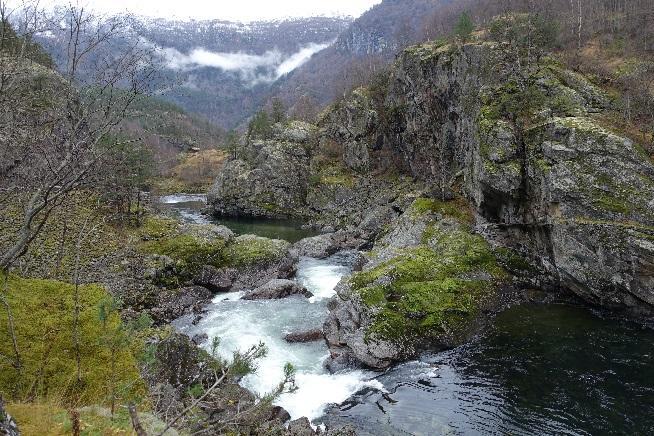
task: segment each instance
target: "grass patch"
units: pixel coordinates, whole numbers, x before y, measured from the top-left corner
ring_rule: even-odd
[[[74,285],[52,280],[26,279],[11,275],[8,281],[7,298],[13,313],[15,328],[22,366],[20,373],[11,365],[14,354],[8,328],[7,312],[3,308],[0,312],[0,352],[5,358],[0,359],[0,391],[7,398],[17,400],[52,399],[64,405],[74,407],[87,404],[109,405],[113,397],[118,402],[141,399],[145,392],[137,367],[135,353],[139,351],[140,344],[129,335],[128,328],[121,321],[115,306],[102,286],[92,285],[80,287],[80,337],[81,383],[77,381],[73,334],[74,304]]]
[[[28,436],[66,436],[72,434],[72,425],[69,412],[63,407],[45,403],[14,403],[7,406],[8,411],[15,419],[23,435]],[[86,436],[113,436],[133,434],[130,418],[125,408],[119,409],[113,418],[108,414],[109,410],[93,407],[80,410],[81,435]]]

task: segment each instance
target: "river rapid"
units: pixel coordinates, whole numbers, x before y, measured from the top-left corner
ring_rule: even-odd
[[[329,375],[321,366],[328,352],[324,343],[288,344],[283,339],[284,334],[320,327],[327,313],[326,303],[341,277],[350,273],[351,257],[345,252],[324,260],[301,258],[296,278],[315,295],[310,299],[299,297],[269,301],[242,301],[239,293],[219,294],[207,310],[206,316],[195,326],[184,318],[175,323],[179,329],[190,335],[201,333],[220,339],[219,353],[228,359],[234,350],[243,350],[261,341],[268,346],[268,354],[259,363],[258,371],[242,380],[244,387],[260,394],[268,393],[280,381],[284,364],[289,361],[297,368],[298,391],[280,397],[277,402],[295,418],[306,416],[316,424],[352,424],[362,435],[518,434],[522,435],[543,434],[587,435],[606,434],[654,434],[654,330],[622,320],[608,318],[583,307],[570,304],[527,304],[511,308],[498,316],[484,333],[467,345],[400,365],[382,374],[357,369]],[[186,222],[224,224],[238,233],[251,233],[294,241],[310,235],[293,222],[241,220],[213,221],[199,212],[204,205],[205,197],[176,195],[162,198],[163,206],[171,208]]]
[[[241,301],[242,292],[219,294],[207,309],[207,313],[197,325],[193,325],[190,318],[181,318],[175,324],[181,331],[191,336],[203,333],[208,335],[207,348],[217,337],[221,342],[217,352],[228,360],[235,350],[246,350],[262,341],[267,347],[267,355],[259,360],[257,371],[243,379],[242,386],[262,396],[273,390],[283,377],[283,368],[287,362],[295,366],[297,390],[292,393],[282,395],[275,403],[287,410],[293,419],[305,416],[312,420],[319,418],[328,404],[341,403],[363,388],[383,389],[382,384],[374,379],[378,374],[368,371],[352,370],[331,374],[324,369],[322,363],[329,355],[325,341],[288,344],[283,338],[285,334],[320,328],[327,315],[327,301],[335,295],[335,288],[341,278],[351,272],[352,254],[344,252],[326,259],[301,258],[298,264],[296,280],[315,295],[309,299],[299,296],[277,300]],[[200,213],[205,201],[203,196],[176,195],[162,198],[160,202],[174,209],[184,221],[195,223],[213,223],[226,225],[239,234],[250,233],[272,238],[285,239],[294,242],[312,234],[299,228],[299,223],[273,220],[211,220]]]

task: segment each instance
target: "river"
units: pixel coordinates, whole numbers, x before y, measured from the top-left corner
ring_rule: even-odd
[[[324,343],[288,344],[282,340],[284,333],[320,327],[327,311],[326,300],[334,294],[334,287],[340,278],[350,272],[349,257],[345,254],[322,260],[304,258],[300,261],[297,279],[316,295],[313,299],[296,298],[274,301],[249,302],[240,300],[238,292],[217,296],[204,319],[196,326],[181,322],[181,329],[190,334],[204,333],[221,339],[220,352],[228,358],[233,351],[263,341],[270,351],[260,363],[258,372],[244,379],[244,386],[260,394],[269,391],[280,379],[283,365],[290,361],[297,369],[298,391],[281,397],[277,403],[288,410],[293,418],[307,416],[317,424],[353,424],[362,435],[517,434],[557,434],[580,435],[613,434],[654,434],[654,331],[630,322],[603,317],[584,307],[567,304],[527,304],[511,308],[498,316],[484,333],[467,345],[400,365],[382,374],[353,370],[333,375],[325,372],[321,365],[328,352]],[[309,234],[292,222],[240,221],[220,221],[238,233],[252,233],[295,241]],[[203,204],[203,197],[175,197],[163,198],[188,222],[213,222],[197,212]]]
[[[335,293],[334,289],[341,278],[351,272],[352,256],[342,252],[327,259],[300,258],[296,279],[315,295],[309,299],[300,296],[277,300],[248,301],[240,299],[242,292],[219,294],[207,309],[207,315],[196,325],[192,325],[189,318],[182,318],[175,323],[180,330],[189,335],[207,333],[210,345],[215,337],[221,341],[218,350],[222,357],[229,359],[235,350],[245,350],[261,342],[265,343],[268,352],[258,363],[258,370],[244,379],[241,385],[261,396],[273,390],[282,378],[284,365],[290,362],[296,369],[296,383],[298,388],[295,392],[283,395],[275,402],[287,410],[293,419],[305,416],[312,420],[319,418],[328,404],[341,403],[358,391],[366,387],[382,389],[382,384],[374,379],[378,374],[368,371],[352,370],[330,375],[321,364],[329,354],[325,342],[288,344],[282,337],[288,333],[320,328],[327,315],[327,302]],[[294,242],[312,234],[308,231],[300,229],[298,222],[273,220],[211,220],[200,213],[205,201],[203,196],[176,195],[161,198],[161,203],[174,209],[184,221],[195,223],[213,223],[225,225],[240,234],[249,233],[267,237],[284,239]]]

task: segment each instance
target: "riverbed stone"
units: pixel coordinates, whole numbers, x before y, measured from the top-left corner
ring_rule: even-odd
[[[219,293],[220,292],[226,292],[230,290],[238,274],[238,270],[231,268],[219,268],[209,265],[204,265],[193,279],[194,284],[205,287],[213,292]]]
[[[287,333],[284,337],[284,341],[291,343],[301,343],[314,342],[319,341],[324,339],[324,335],[322,329],[313,329],[307,331]]]
[[[295,281],[286,279],[274,279],[264,285],[246,293],[242,298],[244,300],[255,300],[276,299],[280,299],[295,295],[301,295],[308,298],[313,297],[312,293]]]

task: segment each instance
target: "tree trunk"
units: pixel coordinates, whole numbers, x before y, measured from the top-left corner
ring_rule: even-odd
[[[0,296],[0,299],[5,307],[8,317],[8,327],[11,337],[12,342],[12,346],[14,353],[14,366],[18,373],[19,378],[20,378],[22,366],[21,359],[16,336],[15,327],[13,316],[9,302],[6,297],[8,294],[8,290],[9,270],[0,270],[4,275],[4,286],[3,292]]]
[[[131,418],[133,428],[137,436],[147,436],[146,432],[143,428],[140,422],[136,408],[134,404],[130,403],[128,406],[129,413]]]

